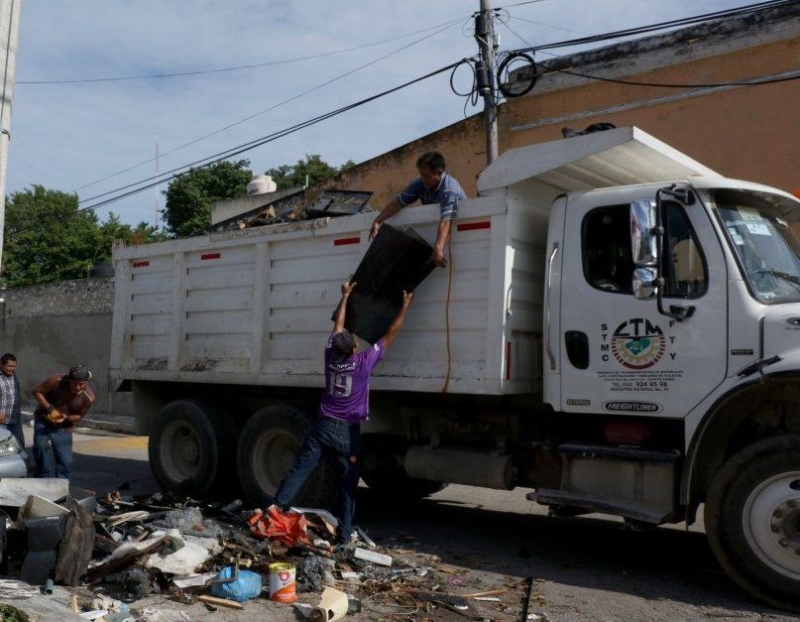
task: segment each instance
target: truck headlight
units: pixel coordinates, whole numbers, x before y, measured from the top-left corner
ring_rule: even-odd
[[[20,447],[15,437],[13,435],[6,439],[0,442],[0,456],[14,455],[20,452]]]

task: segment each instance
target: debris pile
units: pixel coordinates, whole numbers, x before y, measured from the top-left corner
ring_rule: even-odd
[[[192,620],[188,614],[136,608],[136,602],[154,595],[187,606],[202,603],[209,611],[218,608],[244,610],[253,599],[264,599],[279,607],[291,604],[313,622],[332,621],[364,610],[367,618],[397,616],[432,618],[434,611],[451,612],[472,620],[495,619],[510,607],[497,596],[525,588],[515,584],[482,591],[464,572],[399,546],[381,548],[359,527],[351,544],[332,546],[337,527],[335,516],[322,509],[296,508],[284,513],[274,506],[247,511],[239,500],[226,505],[159,493],[144,499],[127,498],[115,491],[98,500],[89,491],[62,491],[63,480],[25,480],[41,489],[5,508],[3,574],[16,574],[24,584],[43,586],[42,594],[55,585],[76,587],[71,606],[81,618],[121,622],[128,620],[164,620],[166,614],[182,620]],[[0,488],[0,505],[9,501]]]

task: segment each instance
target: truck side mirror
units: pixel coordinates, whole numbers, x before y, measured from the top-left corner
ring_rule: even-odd
[[[645,200],[641,200],[630,203],[630,226],[632,257],[636,267],[653,267],[657,265],[658,259],[658,242],[655,230],[657,224],[655,203]]]
[[[634,270],[632,278],[632,290],[635,298],[641,300],[651,298],[654,294],[656,290],[656,284],[657,276],[655,268],[651,267],[641,267]]]

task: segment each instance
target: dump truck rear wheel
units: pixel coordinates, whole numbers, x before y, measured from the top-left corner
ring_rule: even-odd
[[[205,496],[213,490],[230,484],[234,472],[229,465],[233,464],[235,453],[235,436],[230,426],[224,422],[224,414],[210,403],[192,400],[180,400],[169,403],[161,409],[149,438],[148,449],[149,460],[154,477],[163,488],[169,490],[179,490],[195,496]]]
[[[800,611],[800,435],[766,438],[741,451],[726,462],[713,481],[705,506],[705,526],[712,549],[721,565],[740,586],[757,598],[773,606],[793,611]]]
[[[292,466],[296,455],[313,423],[311,411],[294,406],[280,405],[262,408],[251,417],[242,430],[237,451],[237,467],[242,490],[249,501],[260,508],[270,504],[281,482]],[[306,481],[292,505],[332,509],[336,497],[337,489],[335,464],[324,455],[322,460]]]

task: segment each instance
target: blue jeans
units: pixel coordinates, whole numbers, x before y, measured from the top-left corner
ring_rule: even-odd
[[[297,455],[293,466],[279,487],[273,502],[283,510],[287,509],[310,474],[325,454],[332,455],[335,459],[339,482],[338,499],[339,542],[348,543],[352,535],[355,506],[355,493],[359,479],[358,458],[360,451],[360,425],[320,415]]]
[[[56,427],[43,420],[36,418],[34,422],[34,436],[33,451],[36,464],[35,477],[39,478],[46,477],[53,477],[52,473],[55,469],[55,478],[70,479],[73,465],[73,452],[72,448],[73,436],[72,430]]]

